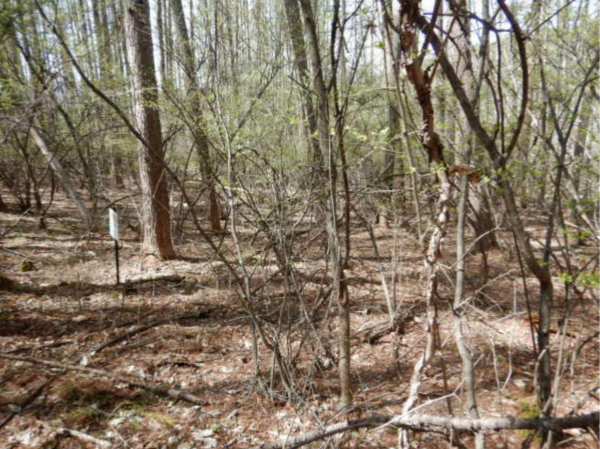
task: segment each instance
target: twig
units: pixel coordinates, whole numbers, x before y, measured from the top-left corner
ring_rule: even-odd
[[[58,378],[58,376],[54,376],[43,383],[38,387],[33,390],[19,405],[18,409],[10,413],[0,424],[0,429],[4,428],[5,426],[9,424],[12,419],[19,414],[39,397],[42,393],[45,388]]]
[[[37,346],[34,345],[19,347],[6,351],[7,354],[11,354],[28,351],[33,350],[39,350],[43,349],[60,347],[74,342],[73,338],[65,341],[58,341],[47,343]]]
[[[24,218],[30,211],[32,209],[28,208],[25,212],[23,212],[14,225],[8,227],[5,231],[0,234],[0,238],[3,238],[8,235],[11,231],[17,227]]]
[[[92,443],[98,445],[96,446],[104,447],[108,448],[112,446],[112,443],[106,440],[103,440],[82,432],[72,429],[62,428],[58,430],[62,434],[66,434],[72,437],[87,443]]]
[[[140,388],[162,396],[166,396],[198,405],[204,405],[205,401],[198,397],[189,393],[144,382],[140,379],[135,379],[126,377],[103,370],[72,365],[20,356],[15,356],[4,353],[0,353],[0,358],[9,360],[18,361],[43,366],[50,368],[79,372],[89,377],[96,376],[101,376],[109,378],[119,382],[125,383],[133,387]]]
[[[140,333],[157,326],[170,322],[185,319],[190,319],[194,318],[199,319],[208,317],[209,313],[208,311],[200,311],[202,312],[197,312],[162,318],[143,325],[139,325],[97,346],[89,352],[88,357],[94,356],[101,351],[106,348],[122,341],[138,333]]]

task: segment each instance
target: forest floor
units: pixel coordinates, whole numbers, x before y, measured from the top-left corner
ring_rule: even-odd
[[[201,237],[190,232],[177,246],[179,260],[164,262],[140,254],[138,237],[122,225],[121,287],[115,286],[114,245],[105,229],[83,236],[75,214],[64,202],[57,202],[41,231],[35,218],[15,212],[0,214],[0,352],[24,359],[0,361],[0,448],[71,448],[92,447],[137,448],[248,448],[289,435],[299,435],[348,418],[400,414],[414,364],[424,347],[422,253],[419,244],[406,230],[375,229],[381,259],[376,258],[368,232],[358,229],[352,236],[352,256],[347,273],[352,309],[352,367],[356,408],[349,413],[340,413],[337,407],[338,383],[336,371],[306,357],[314,348],[303,350],[298,362],[301,397],[293,401],[284,400],[268,349],[259,347],[264,382],[256,382],[250,321],[242,310],[238,293],[224,265],[215,258]],[[497,249],[490,254],[491,280],[477,299],[469,304],[464,330],[476,363],[479,407],[482,417],[531,416],[536,414],[534,378],[535,362],[530,323],[517,256]],[[568,333],[563,339],[552,333],[554,367],[563,348],[557,416],[598,411],[599,350],[597,293],[589,290],[582,295],[572,295]],[[449,404],[455,414],[465,416],[460,359],[452,335],[452,316],[449,311],[453,280],[454,244],[451,230],[446,240],[439,289],[440,340],[443,346],[425,376],[421,391],[422,413],[449,417]],[[316,239],[294,265],[303,276],[304,294],[317,296],[324,278],[325,265],[320,240]],[[328,447],[393,448],[397,439],[394,429],[384,427],[351,432],[330,442]],[[150,385],[182,390],[202,400],[196,404],[155,393],[106,376],[40,365],[39,361],[99,369]],[[389,320],[380,274],[381,262],[397,300],[403,324],[399,333],[388,333],[376,341],[368,337]],[[488,448],[520,448],[527,431],[488,432]],[[280,312],[282,284],[278,281],[261,293],[265,317]],[[573,430],[559,447],[572,448],[598,447],[585,431]],[[443,438],[429,432],[414,435],[415,448],[449,447]],[[564,284],[555,276],[555,330],[566,309]],[[472,294],[478,281],[480,256],[474,253],[467,258],[468,295]],[[156,324],[92,354],[94,349],[140,324]],[[586,246],[574,250],[573,261],[580,265],[597,254],[597,248]],[[336,320],[325,316],[319,328],[326,340],[335,341]],[[257,267],[258,280],[273,272],[275,266],[249,256],[246,262]],[[534,321],[539,288],[531,275],[526,280]],[[235,259],[230,236],[222,241],[228,258]],[[159,323],[155,321],[184,314],[192,316]],[[472,438],[464,434],[462,442],[472,448]],[[266,243],[257,238],[253,244],[257,250]],[[505,234],[506,246],[511,246],[510,234]]]

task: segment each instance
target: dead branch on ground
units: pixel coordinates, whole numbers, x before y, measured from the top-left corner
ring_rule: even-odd
[[[576,428],[585,428],[592,427],[597,428],[600,424],[600,412],[587,414],[573,417],[555,418],[523,418],[511,417],[474,419],[450,418],[428,415],[394,416],[378,415],[355,420],[350,420],[328,426],[324,429],[293,437],[287,437],[272,443],[264,443],[254,449],[295,449],[337,434],[362,428],[393,427],[422,431],[443,432],[450,430],[460,430],[473,432],[487,430],[551,430],[555,431]]]
[[[120,382],[125,383],[131,386],[149,391],[158,395],[170,397],[174,399],[181,400],[197,405],[204,405],[205,401],[198,397],[190,393],[174,389],[162,387],[148,382],[145,382],[140,379],[134,379],[103,370],[72,365],[20,356],[15,356],[4,353],[0,353],[0,358],[10,360],[23,362],[55,369],[78,372],[88,377],[101,376]]]

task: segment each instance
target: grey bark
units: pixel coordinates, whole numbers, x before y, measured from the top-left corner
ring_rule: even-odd
[[[447,168],[444,158],[444,147],[435,127],[435,117],[431,93],[431,74],[422,68],[422,58],[418,56],[418,31],[417,20],[420,13],[420,5],[418,0],[400,0],[400,26],[398,30],[401,44],[401,63],[405,70],[408,81],[412,84],[420,107],[422,124],[419,134],[420,143],[428,154],[430,170],[434,172],[439,183],[434,229],[430,237],[425,258],[425,273],[426,281],[425,298],[427,310],[426,327],[427,342],[423,353],[414,365],[409,388],[408,397],[403,406],[403,413],[407,413],[417,404],[423,371],[433,359],[437,346],[438,326],[435,300],[437,289],[437,273],[442,255],[442,243],[446,234],[450,210],[451,190]],[[404,448],[410,445],[408,432],[399,432],[398,445]]]
[[[540,353],[540,367],[537,378],[539,389],[539,399],[541,404],[547,404],[551,396],[550,342],[550,313],[553,296],[553,285],[549,268],[538,260],[527,232],[520,217],[512,187],[509,180],[505,177],[499,177],[498,182],[506,207],[509,220],[526,265],[538,280],[540,285],[540,325],[538,335],[538,342]],[[526,59],[521,59],[525,93],[522,97],[521,113],[510,143],[500,152],[493,137],[483,127],[478,115],[469,100],[462,82],[442,49],[441,41],[435,32],[430,32],[428,35],[439,58],[440,64],[458,100],[471,128],[487,152],[496,170],[504,170],[508,158],[515,146],[521,129],[527,103],[528,77]],[[516,33],[521,32],[504,2],[500,0],[501,7]],[[429,22],[421,15],[418,22],[423,29],[428,29]],[[522,56],[524,56],[523,40],[520,42]]]
[[[327,186],[327,197],[323,202],[324,214],[326,218],[326,225],[328,244],[330,275],[332,279],[333,290],[332,295],[337,304],[340,318],[340,326],[338,332],[339,358],[338,368],[341,388],[340,403],[341,407],[349,407],[352,403],[352,382],[350,374],[351,356],[350,339],[351,333],[350,322],[349,299],[347,290],[344,283],[344,274],[337,220],[337,206],[336,191],[337,173],[332,139],[330,134],[328,93],[325,83],[316,25],[310,0],[300,0],[306,31],[309,43],[309,52],[313,69],[313,85],[317,98],[317,123],[321,156],[325,162],[323,166],[317,167],[319,171],[319,176]]]
[[[471,352],[467,344],[463,331],[463,309],[465,281],[466,256],[465,245],[465,232],[470,183],[468,175],[459,171],[459,197],[457,209],[458,219],[456,233],[456,259],[457,257],[455,292],[453,305],[454,337],[461,359],[467,410],[470,418],[479,420],[480,416],[477,405],[475,369]],[[451,1],[450,6],[454,16],[456,28],[449,31],[454,38],[458,49],[460,53],[456,63],[456,69],[464,82],[466,91],[471,103],[475,108],[478,103],[477,92],[469,41],[470,37],[470,25],[468,20],[460,19],[468,12],[463,2],[460,7]],[[458,154],[458,163],[468,165],[476,142],[468,141],[462,144],[463,152]],[[483,449],[485,445],[485,438],[483,433],[476,433],[475,443],[476,449]],[[482,253],[482,257],[485,261],[486,254]]]
[[[220,219],[221,215],[215,184],[214,175],[210,154],[208,137],[206,133],[206,126],[203,114],[203,109],[201,101],[202,93],[196,73],[197,69],[191,40],[188,32],[181,0],[171,0],[171,5],[178,32],[180,47],[182,51],[182,63],[185,74],[185,84],[189,93],[191,128],[195,146],[199,161],[202,177],[208,193],[209,220],[213,231],[221,231]]]
[[[306,116],[307,124],[306,130],[308,143],[315,165],[322,165],[323,161],[323,157],[320,151],[318,135],[318,128],[314,105],[310,91],[310,74],[301,17],[298,2],[298,0],[284,0],[285,12],[294,55],[294,61],[298,71],[298,75],[301,86],[301,94],[305,116]]]
[[[90,224],[91,217],[83,201],[73,185],[69,176],[56,156],[47,145],[39,130],[34,126],[29,126],[29,133],[52,169],[56,175],[68,196],[75,202],[78,212],[82,219],[86,224]]]
[[[363,428],[380,428],[384,426],[396,428],[408,428],[416,430],[425,430],[441,432],[449,430],[459,430],[472,432],[483,431],[491,431],[524,429],[529,430],[562,430],[576,428],[591,428],[596,429],[600,423],[600,413],[596,412],[584,415],[560,418],[526,418],[508,417],[477,419],[479,420],[442,417],[429,415],[413,415],[405,417],[401,416],[378,415],[354,420],[345,421],[328,426],[324,429],[293,437],[286,437],[276,442],[263,444],[253,449],[295,449],[337,434]]]

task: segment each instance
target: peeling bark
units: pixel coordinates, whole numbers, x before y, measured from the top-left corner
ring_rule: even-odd
[[[421,110],[422,126],[418,138],[428,154],[430,169],[436,176],[439,186],[434,229],[430,238],[425,259],[425,272],[426,280],[425,299],[427,308],[425,329],[427,334],[426,348],[415,364],[411,378],[408,397],[403,407],[403,414],[409,411],[417,404],[422,374],[433,358],[437,346],[436,341],[438,332],[437,311],[435,303],[437,273],[442,255],[442,244],[449,218],[449,209],[451,197],[451,187],[443,154],[443,146],[439,136],[435,130],[435,118],[431,92],[433,77],[422,69],[422,56],[418,54],[418,34],[417,19],[419,15],[419,0],[401,0],[400,5],[400,22],[399,33],[401,45],[401,64],[405,71],[408,79],[413,86]],[[399,446],[404,447],[410,446],[407,432],[400,432],[399,437]]]

